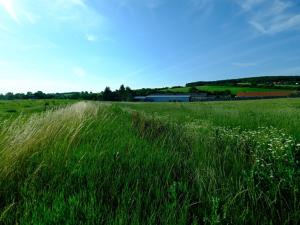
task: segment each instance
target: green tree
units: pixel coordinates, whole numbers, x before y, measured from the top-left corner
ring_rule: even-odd
[[[189,88],[189,93],[197,93],[200,91],[195,87],[194,86]]]
[[[45,99],[46,97],[46,93],[45,95],[42,91],[38,91],[33,94],[36,99]]]
[[[5,99],[9,100],[13,100],[14,98],[14,94],[12,92],[8,92],[7,94],[6,92]]]
[[[126,93],[127,95],[126,90],[123,84],[122,84],[119,89],[118,94],[119,100],[124,101],[128,100],[127,99]]]
[[[115,100],[113,98],[113,94],[110,88],[111,87],[106,87],[103,93],[103,100],[106,101],[110,101]]]
[[[32,92],[27,92],[26,97],[27,99],[31,99],[35,97],[34,96]]]
[[[133,92],[130,88],[130,87],[127,86],[125,90],[126,92],[126,101],[133,101]]]

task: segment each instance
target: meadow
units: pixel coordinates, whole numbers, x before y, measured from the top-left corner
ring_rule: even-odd
[[[39,109],[26,111],[27,101],[17,103],[18,115],[12,117],[7,110],[12,109],[15,102],[1,102],[0,116],[0,224],[245,224],[300,224],[300,201],[299,197],[300,179],[299,161],[300,155],[300,99],[275,99],[269,100],[192,103],[113,103],[91,102],[59,102],[56,107],[43,110],[44,101],[39,104]]]
[[[230,90],[232,94],[236,95],[237,93],[242,92],[274,92],[289,91],[289,90],[282,88],[283,89],[278,88],[278,89],[271,88],[251,87],[244,87],[230,86],[208,85],[205,85],[201,86],[196,86],[196,87],[199,91],[214,92]],[[181,87],[179,88],[174,88],[164,89],[161,91],[170,91],[176,93],[188,93],[190,88],[191,87]]]
[[[71,100],[18,100],[12,100],[10,101],[0,100],[0,121],[9,118],[15,118],[22,114],[25,116],[29,116],[33,113],[41,112],[52,109],[68,104],[72,102]]]

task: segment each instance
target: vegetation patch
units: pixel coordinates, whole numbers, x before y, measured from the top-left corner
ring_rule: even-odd
[[[270,106],[275,101],[264,101],[261,108],[257,102],[248,101],[255,106],[245,117],[257,116],[260,123],[245,124],[242,114],[245,103],[183,104],[178,103],[166,104],[105,104],[93,102],[81,102],[54,110],[49,110],[29,116],[24,115],[1,122],[0,131],[0,223],[7,224],[172,224],[298,224],[300,220],[299,186],[300,182],[299,163],[299,140],[289,126],[289,120],[284,120],[275,127],[266,116],[272,111],[273,119],[281,116],[279,110],[267,111],[266,105]],[[296,100],[285,102],[291,114],[284,113],[285,117],[294,115]],[[269,125],[259,126],[264,123]]]
[[[15,109],[7,109],[6,112],[9,113],[17,113],[17,110]]]
[[[196,89],[201,92],[207,92],[211,94],[215,94],[219,92],[223,92],[227,91],[232,94],[235,95],[238,93],[243,92],[247,92],[245,93],[252,92],[279,92],[286,91],[286,89],[281,88],[283,89],[278,88],[278,89],[273,88],[255,87],[232,86],[229,85],[227,86],[206,85],[202,86],[195,86]],[[161,90],[164,91],[168,91],[176,93],[189,93],[192,87],[183,87],[179,88],[174,88]]]

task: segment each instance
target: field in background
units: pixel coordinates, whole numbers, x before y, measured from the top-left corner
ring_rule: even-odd
[[[144,112],[145,114],[160,118],[164,121],[168,121],[176,123],[187,124],[196,124],[194,123],[206,124],[210,126],[218,126],[234,128],[239,127],[243,129],[250,129],[254,130],[260,127],[270,127],[270,126],[285,130],[285,132],[300,140],[300,99],[274,99],[270,100],[256,100],[224,102],[182,103],[153,103],[155,104],[139,103],[135,104],[129,103],[122,103],[120,106],[140,112]]]
[[[33,113],[46,111],[47,110],[56,108],[70,103],[75,102],[76,101],[68,100],[16,100],[8,101],[0,100],[0,121],[6,118],[15,118],[21,114],[27,115],[27,116]]]
[[[115,103],[81,102],[55,110],[10,119],[6,122],[0,121],[0,224],[173,224],[300,224],[300,201],[299,197],[300,179],[299,171],[300,131],[300,100],[296,99],[268,100],[232,102],[182,103]],[[3,102],[0,112],[6,109],[5,104],[12,104]],[[27,105],[26,101],[19,104]]]
[[[232,94],[236,95],[237,93],[242,92],[274,92],[289,91],[286,89],[278,89],[266,88],[262,88],[256,87],[258,88],[250,87],[245,87],[227,86],[212,86],[209,85],[205,86],[196,86],[197,89],[201,91],[213,92],[216,91],[223,91],[230,90]],[[180,88],[176,88],[164,89],[161,91],[170,91],[176,93],[188,93],[190,88],[191,87],[182,87]]]

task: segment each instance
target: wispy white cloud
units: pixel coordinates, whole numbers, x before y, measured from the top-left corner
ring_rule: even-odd
[[[293,6],[297,3],[287,0],[286,1],[280,0],[248,0],[244,1],[240,0],[235,0],[240,6],[247,16],[249,24],[257,31],[262,34],[273,34],[294,29],[300,29],[300,13],[293,10]]]
[[[57,2],[60,4],[72,5],[76,5],[81,7],[85,7],[87,6],[84,0],[58,0]]]
[[[189,1],[192,6],[193,7],[197,9],[204,9],[211,6],[214,1],[215,0],[189,0]]]
[[[104,30],[107,26],[107,21],[105,17],[89,4],[89,2],[85,0],[45,0],[41,1],[31,0],[0,0],[0,13],[3,11],[7,13],[0,14],[0,30],[4,31],[11,36],[8,40],[15,40],[23,44],[24,37],[20,36],[16,36],[18,29],[29,25],[34,29],[41,29],[44,25],[48,30],[55,29],[68,29],[77,35],[82,35],[87,41],[92,42],[100,41],[110,39],[104,34]],[[24,45],[24,49],[26,48],[33,47],[38,48],[45,45],[42,37],[39,42],[35,39],[32,44],[27,41]],[[15,22],[18,26],[12,26],[10,20]],[[35,37],[41,36],[44,34],[39,32]],[[19,45],[16,42],[14,46]],[[48,36],[44,38],[47,40]],[[49,46],[47,43],[47,49]]]
[[[100,34],[86,33],[84,36],[85,40],[92,43],[99,42],[109,42],[113,41],[113,39],[106,35],[102,33]]]
[[[32,24],[35,24],[37,21],[39,17],[40,16],[30,13],[32,12],[26,11],[24,11],[23,9],[22,14],[27,20],[29,22]]]
[[[44,7],[49,11],[49,16],[55,20],[59,21],[61,23],[70,23],[73,27],[83,28],[87,29],[93,27],[93,28],[101,26],[105,22],[105,17],[84,1],[82,0],[50,0],[52,1],[47,0]]]
[[[18,24],[20,24],[24,22],[28,22],[32,24],[35,24],[38,18],[38,16],[34,14],[34,13],[30,11],[29,7],[32,2],[31,2],[28,0],[22,0],[24,1],[18,0],[0,0],[0,8],[2,7],[7,13],[10,18],[15,22]]]
[[[268,0],[237,0],[237,3],[245,10],[250,10],[259,5],[267,1]]]
[[[98,36],[91,34],[86,34],[85,36],[86,40],[90,42],[94,42],[98,41]]]
[[[116,3],[117,1],[118,6],[121,7],[128,8],[132,8],[134,6],[142,6],[151,10],[159,7],[164,4],[166,0],[115,0]]]
[[[145,2],[145,6],[150,9],[154,9],[157,8],[163,4],[165,2],[162,0],[146,0]]]
[[[13,0],[0,0],[0,7],[1,5],[8,14],[16,23],[20,23],[19,19],[16,12],[16,2]]]
[[[212,15],[214,9],[217,2],[217,0],[189,0],[187,1],[188,7],[188,11],[193,14],[197,14],[198,18],[200,18],[203,20],[205,20],[208,16]]]
[[[34,24],[40,20],[51,19],[52,24],[56,21],[63,22],[69,22],[74,24],[74,26],[83,27],[96,26],[102,24],[105,19],[101,14],[88,5],[85,0],[45,0],[41,1],[29,0],[0,0],[0,5],[15,22],[19,24],[23,22],[28,22]]]

